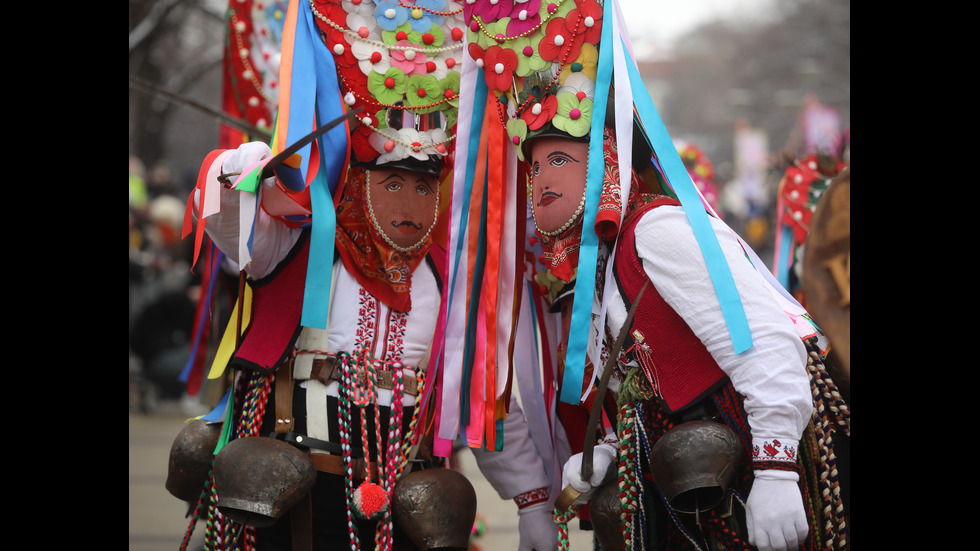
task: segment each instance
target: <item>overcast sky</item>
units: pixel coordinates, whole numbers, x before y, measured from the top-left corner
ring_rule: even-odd
[[[702,23],[716,19],[723,18],[733,21],[751,21],[765,16],[768,8],[775,0],[618,0],[626,20],[631,40],[637,50],[636,55],[642,58],[644,48],[668,48],[675,39]]]

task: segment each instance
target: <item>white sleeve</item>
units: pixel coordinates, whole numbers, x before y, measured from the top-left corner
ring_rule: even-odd
[[[244,268],[253,279],[259,279],[267,275],[285,258],[300,236],[301,229],[288,227],[281,221],[271,216],[260,207],[256,213],[251,262]],[[223,252],[230,262],[239,265],[239,248],[240,195],[244,192],[227,189],[223,186],[217,185],[220,192],[220,211],[205,218],[205,230],[217,248]],[[199,222],[198,218],[199,190],[194,190],[193,211],[195,223]],[[223,157],[218,157],[215,162],[222,162]]]
[[[509,414],[504,421],[504,443],[501,451],[494,452],[475,448],[471,448],[480,471],[502,499],[513,499],[529,492],[544,490],[546,496],[551,483],[545,471],[544,463],[538,453],[532,440],[522,410],[516,401],[512,396]]]
[[[791,320],[772,296],[767,283],[747,258],[732,230],[719,220],[710,218],[718,240],[730,267],[751,330],[752,344],[750,349],[740,354],[735,353],[707,267],[685,213],[680,207],[665,206],[656,208],[641,219],[636,228],[636,248],[647,274],[667,303],[685,320],[732,382],[735,389],[743,396],[754,445],[780,438],[782,444],[796,446],[811,415],[813,406],[806,366],[806,350]]]

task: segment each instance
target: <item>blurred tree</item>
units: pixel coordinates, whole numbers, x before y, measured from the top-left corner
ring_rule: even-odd
[[[194,98],[205,104],[218,107],[220,98],[220,76],[225,2],[221,0],[129,0],[129,74],[168,91]],[[175,150],[174,144],[203,141],[201,147],[193,147],[198,162],[217,140],[218,123],[171,102],[131,87],[129,93],[129,153],[138,156],[148,168],[162,161],[171,161],[180,170],[186,169],[186,163],[179,158],[183,153]],[[171,136],[181,136],[179,141]]]
[[[850,0],[774,0],[774,10],[766,20],[752,24],[736,21],[715,21],[700,27],[678,40],[669,90],[665,97],[662,116],[673,137],[691,139],[700,144],[710,158],[720,161],[733,159],[732,139],[735,122],[745,118],[753,127],[765,129],[774,150],[779,150],[789,142],[806,95],[813,92],[822,103],[838,109],[845,127],[850,122]]]

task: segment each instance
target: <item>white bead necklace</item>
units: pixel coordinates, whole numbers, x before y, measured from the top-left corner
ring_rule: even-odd
[[[410,253],[419,248],[424,244],[435,227],[438,221],[438,217],[440,198],[440,187],[437,181],[436,190],[436,195],[434,219],[432,223],[426,232],[417,243],[408,247],[403,247],[398,245],[392,241],[378,222],[374,213],[371,198],[371,189],[370,170],[366,170],[365,184],[366,188],[366,196],[369,214],[373,226],[380,234],[386,243],[394,249],[400,252],[406,253]]]

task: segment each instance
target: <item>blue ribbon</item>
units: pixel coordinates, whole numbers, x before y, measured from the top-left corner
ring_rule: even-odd
[[[346,125],[339,125],[318,138],[319,166],[310,187],[311,207],[313,211],[310,248],[301,324],[305,326],[323,329],[327,325],[335,243],[336,217],[332,196],[337,190],[344,163],[347,159],[348,138]],[[291,120],[288,130],[290,144],[315,128],[311,121],[304,123],[307,117],[315,113],[321,124],[343,115],[343,104],[341,100],[336,68],[332,57],[318,38],[318,30],[309,4],[304,2],[300,5],[306,25],[297,22],[290,112],[291,117],[298,117],[299,122]],[[304,159],[309,159],[310,144],[301,151]],[[300,135],[293,139],[294,132]]]
[[[776,277],[779,283],[786,289],[790,288],[789,274],[788,265],[789,267],[793,248],[793,232],[790,226],[783,225],[778,231],[780,232],[780,246],[777,257],[779,261],[775,263]]]
[[[681,160],[631,57],[626,55],[627,65],[635,108],[663,169],[666,181],[676,194],[685,212],[699,245],[717,294],[725,321],[736,353],[747,351],[752,345],[752,337],[740,298],[728,265],[701,200],[687,171]],[[603,28],[603,40],[606,33]]]
[[[613,54],[611,45],[612,35],[612,2],[604,2],[603,21],[600,43],[611,46],[599,48],[599,55],[591,129],[585,206],[583,216],[583,227],[576,284],[573,300],[570,334],[579,334],[576,328],[586,328],[583,334],[588,335],[591,319],[599,239],[595,232],[585,230],[594,227],[600,198],[604,174],[603,135],[608,94],[612,78]],[[568,338],[567,348],[560,397],[561,401],[572,404],[579,404],[582,396],[587,347],[589,338]]]

